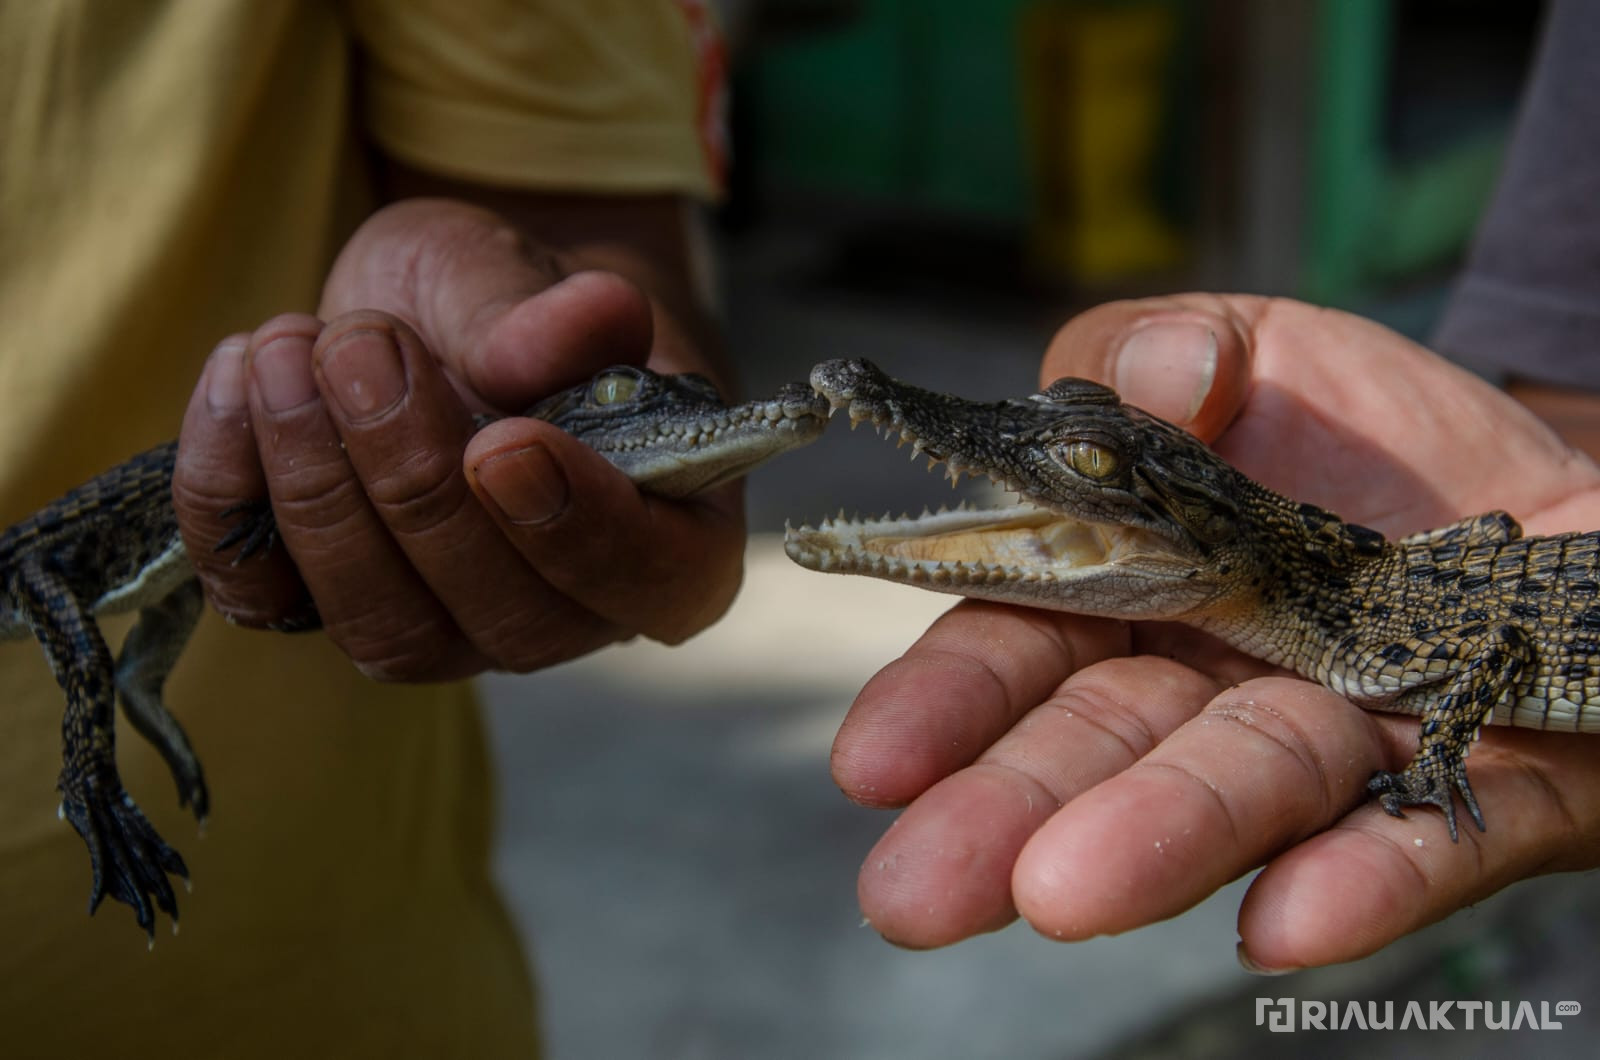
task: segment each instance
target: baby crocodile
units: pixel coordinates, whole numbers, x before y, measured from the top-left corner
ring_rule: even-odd
[[[1437,805],[1457,840],[1453,788],[1480,830],[1485,824],[1465,772],[1468,751],[1486,722],[1581,733],[1600,730],[1600,531],[1525,539],[1512,517],[1496,511],[1394,541],[1316,506],[1290,500],[1248,479],[1180,429],[1120,401],[1115,391],[1085,379],[1061,379],[1027,400],[976,403],[899,383],[866,361],[831,361],[814,368],[810,382],[833,406],[906,442],[954,475],[980,473],[1022,497],[1015,509],[947,511],[912,519],[836,520],[788,532],[790,558],[814,570],[861,574],[967,596],[1117,619],[1177,620],[1204,630],[1249,654],[1316,680],[1365,708],[1421,716],[1420,749],[1403,771],[1375,773],[1367,787],[1395,817],[1407,806]]]
[[[177,921],[177,905],[168,875],[189,878],[183,858],[158,835],[123,787],[114,760],[114,702],[120,696],[127,719],[161,753],[177,783],[180,799],[204,824],[210,801],[199,761],[180,725],[161,700],[162,687],[198,620],[203,598],[185,553],[170,499],[176,442],[153,448],[98,476],[0,534],[0,639],[16,639],[31,633],[38,639],[66,696],[59,812],[87,843],[92,864],[91,915],[106,895],[134,907],[138,922],[153,940],[154,905]],[[670,497],[686,496],[741,476],[770,457],[815,440],[826,424],[827,404],[802,384],[788,384],[772,399],[727,407],[710,382],[696,375],[663,376],[634,367],[616,367],[534,406],[525,415],[550,421],[593,447],[646,491]],[[276,542],[271,507],[258,501],[238,507],[244,518],[218,545],[219,551],[237,547],[239,560]],[[97,624],[97,615],[135,610],[140,613],[115,662]]]

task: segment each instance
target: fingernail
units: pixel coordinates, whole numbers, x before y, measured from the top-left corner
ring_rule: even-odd
[[[1243,969],[1251,974],[1268,977],[1283,976],[1299,969],[1292,968],[1270,968],[1259,964],[1249,955],[1242,942],[1236,945],[1236,958]]]
[[[245,339],[229,339],[217,344],[206,366],[206,401],[211,414],[218,416],[230,416],[240,412],[247,406],[247,384],[245,366],[245,356],[248,344]]]
[[[1124,400],[1155,415],[1179,424],[1190,423],[1198,415],[1214,383],[1218,360],[1218,347],[1216,334],[1205,325],[1194,321],[1158,321],[1143,326],[1131,334],[1117,351],[1114,384]]]
[[[397,404],[406,393],[407,381],[400,351],[392,335],[382,331],[361,329],[350,332],[338,338],[320,354],[319,367],[334,400],[348,421],[359,423],[379,416]]]
[[[318,396],[306,349],[306,340],[298,337],[286,337],[273,340],[258,348],[251,360],[250,369],[262,401],[270,411],[279,412],[291,410],[312,401]]]
[[[474,468],[474,475],[509,520],[520,525],[537,525],[548,521],[561,513],[568,504],[568,484],[560,467],[543,445],[534,444],[523,448],[507,450],[491,455]]]

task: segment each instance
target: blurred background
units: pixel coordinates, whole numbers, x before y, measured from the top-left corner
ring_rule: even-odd
[[[1491,188],[1537,30],[1540,4],[1465,0],[746,0],[721,5],[731,54],[734,169],[714,230],[730,344],[751,393],[765,392],[825,357],[867,356],[905,379],[983,399],[1031,393],[1047,339],[1073,312],[1108,298],[1199,288],[1287,294],[1355,310],[1424,339]],[[828,744],[855,691],[947,606],[947,599],[874,582],[802,573],[781,555],[783,520],[813,521],[840,508],[914,510],[950,491],[867,434],[840,431],[751,479],[752,536],[746,588],[728,619],[683,648],[630,644],[532,678],[486,680],[501,774],[500,875],[539,970],[552,1057],[1191,1057],[1254,1053],[1488,1056],[1593,1054],[1579,1021],[1563,1033],[1418,1033],[1274,1035],[1256,1027],[1255,998],[1579,1000],[1596,996],[1597,903],[1574,878],[1535,880],[1360,963],[1267,980],[1241,973],[1233,957],[1242,880],[1182,917],[1122,937],[1063,947],[1019,927],[931,954],[897,951],[860,922],[853,889],[861,861],[893,816],[851,806],[828,779]]]

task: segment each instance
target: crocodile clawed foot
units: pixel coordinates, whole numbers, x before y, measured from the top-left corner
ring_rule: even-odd
[[[197,762],[193,771],[186,771],[178,782],[178,799],[180,808],[189,808],[197,820],[203,828],[210,811],[209,791],[203,776],[199,771]]]
[[[153,943],[156,909],[166,913],[176,923],[178,915],[176,898],[167,876],[172,874],[188,882],[188,871],[180,855],[161,838],[120,784],[93,785],[80,794],[65,794],[60,810],[89,847],[93,876],[88,911],[92,915],[107,895],[132,907],[139,923]]]
[[[1431,805],[1439,808],[1445,817],[1452,842],[1459,842],[1453,793],[1457,791],[1479,831],[1486,831],[1485,823],[1467,778],[1464,760],[1449,764],[1435,760],[1433,769],[1414,761],[1401,773],[1381,771],[1374,774],[1367,784],[1368,793],[1378,796],[1381,807],[1392,816],[1404,818],[1403,807]]]
[[[221,553],[239,546],[232,562],[235,566],[258,553],[263,553],[273,548],[277,542],[278,536],[274,513],[269,501],[262,499],[237,502],[223,511],[220,517],[226,520],[238,520],[216,545],[214,551]]]

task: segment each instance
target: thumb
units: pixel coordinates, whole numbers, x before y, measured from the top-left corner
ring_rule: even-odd
[[[552,249],[528,242],[514,226],[494,212],[449,199],[412,199],[375,212],[349,240],[330,273],[318,313],[325,321],[354,310],[382,310],[407,322],[455,380],[492,405],[505,409],[523,408],[539,397],[577,382],[615,363],[643,363],[650,351],[653,333],[650,303],[638,289],[618,275],[601,272],[569,272]]]
[[[1065,324],[1052,339],[1040,371],[1045,383],[1066,375],[1086,377],[1116,387],[1124,400],[1210,441],[1220,434],[1240,411],[1249,390],[1253,351],[1251,336],[1264,300],[1252,297],[1188,294],[1168,297],[1111,302],[1086,311]]]

